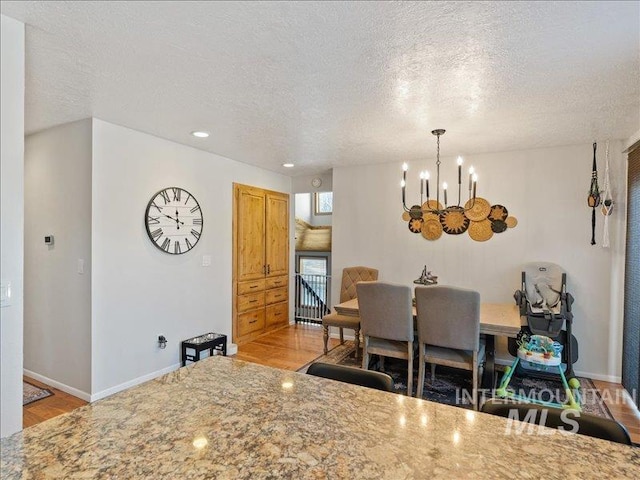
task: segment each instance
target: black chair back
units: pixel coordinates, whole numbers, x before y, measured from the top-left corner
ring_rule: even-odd
[[[393,392],[393,379],[388,375],[380,372],[339,365],[317,362],[308,367],[307,374],[343,382],[389,392]]]
[[[482,412],[544,426],[552,428],[561,428],[567,431],[628,445],[633,445],[625,426],[616,421],[567,409],[549,407],[533,404],[508,402],[490,398],[482,407]]]

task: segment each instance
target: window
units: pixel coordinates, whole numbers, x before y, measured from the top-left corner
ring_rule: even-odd
[[[315,215],[328,215],[332,214],[333,206],[333,192],[318,192],[314,194],[314,211]]]
[[[327,275],[327,257],[305,257],[299,256],[300,267],[299,269],[301,274],[314,275]]]

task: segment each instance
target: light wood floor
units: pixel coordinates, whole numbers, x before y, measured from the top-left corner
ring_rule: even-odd
[[[283,328],[238,347],[238,351],[235,358],[272,367],[295,371],[323,354],[322,326],[298,324]],[[329,338],[329,349],[339,344],[339,340]]]
[[[312,325],[292,325],[276,331],[239,347],[235,358],[268,366],[295,371],[323,354],[322,327]],[[54,392],[53,396],[35,402],[24,407],[23,424],[25,428],[75,409],[86,404],[86,402],[59,390],[45,385],[40,382],[24,377],[27,381],[43,388],[48,388]],[[625,425],[635,443],[640,443],[640,413],[621,385],[600,381],[594,381],[596,387],[601,393],[609,409],[615,418]],[[330,339],[330,349],[338,344],[338,339]]]
[[[23,428],[26,428],[62,414],[66,413],[87,404],[87,402],[60,390],[33,379],[25,376],[24,380],[32,384],[41,388],[45,388],[53,392],[54,395],[41,400],[36,401],[23,407]]]

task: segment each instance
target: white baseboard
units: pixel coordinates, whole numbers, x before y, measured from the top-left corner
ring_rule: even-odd
[[[89,393],[80,390],[62,383],[29,370],[23,368],[23,372],[25,376],[32,378],[47,385],[55,388],[88,402],[92,401]]]
[[[95,394],[91,395],[90,401],[94,402],[124,390],[156,378],[167,373],[169,373],[181,367],[181,363],[177,363],[168,367],[136,378],[113,387],[111,387]]]
[[[600,374],[594,373],[575,370],[576,376],[582,377],[586,377],[592,379],[610,382],[613,383],[621,384],[621,376],[609,375]]]

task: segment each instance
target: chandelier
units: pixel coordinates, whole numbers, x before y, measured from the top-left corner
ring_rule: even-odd
[[[445,129],[434,129],[431,133],[437,137],[436,183],[436,194],[435,199],[430,197],[430,173],[427,171],[421,171],[419,175],[420,189],[420,205],[414,205],[408,209],[406,202],[406,179],[408,167],[407,163],[402,164],[403,174],[403,178],[401,182],[402,192],[402,201],[404,210],[410,214],[412,218],[422,217],[422,214],[433,214],[440,215],[450,210],[456,210],[464,212],[471,210],[475,204],[477,184],[478,177],[472,165],[468,171],[468,191],[469,197],[464,207],[461,206],[462,177],[462,166],[463,162],[462,157],[458,157],[457,161],[458,171],[458,182],[457,203],[454,205],[449,205],[448,200],[448,186],[447,182],[442,182],[443,198],[443,205],[440,201],[440,167],[441,163],[440,158],[440,137],[445,133]]]

